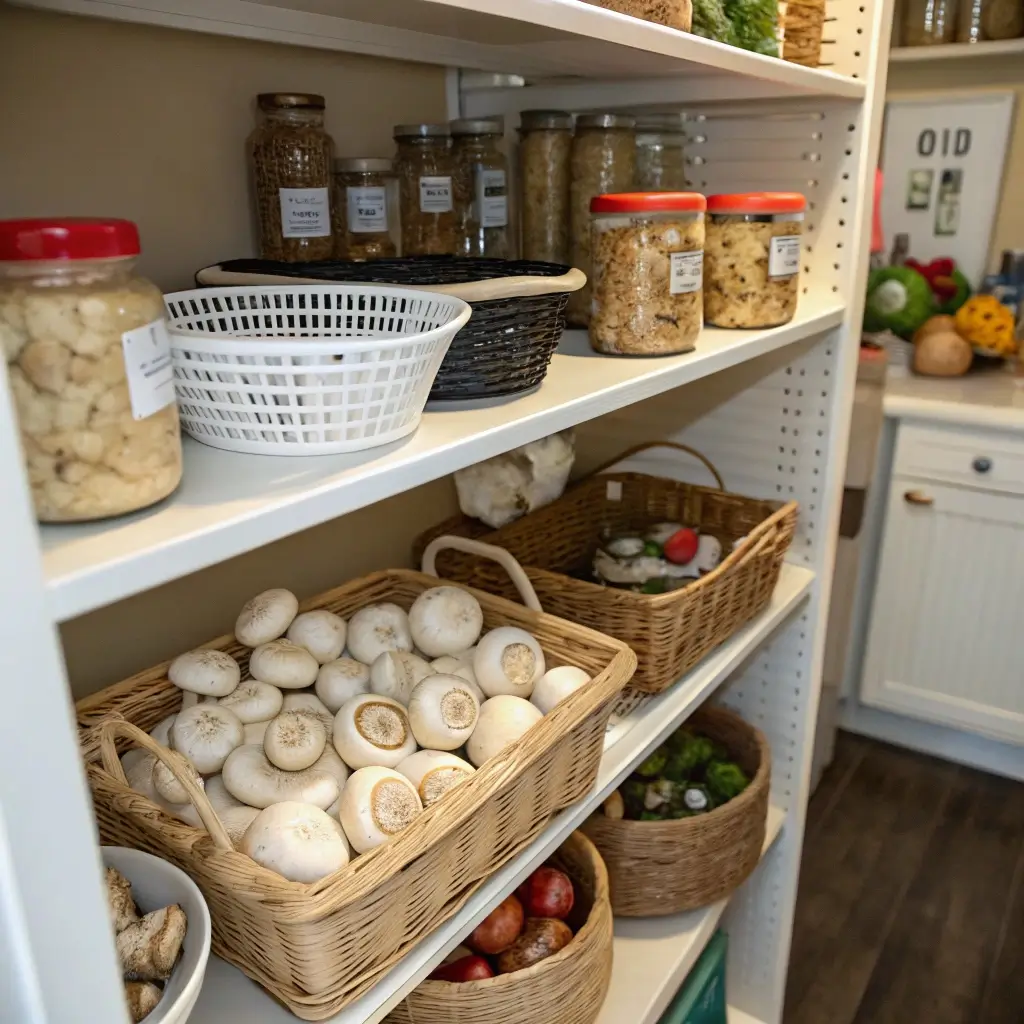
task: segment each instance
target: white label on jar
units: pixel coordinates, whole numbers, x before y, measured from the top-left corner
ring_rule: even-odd
[[[347,195],[348,229],[353,233],[387,232],[388,228],[386,202],[386,187],[348,187]]]
[[[482,228],[505,227],[508,222],[508,208],[506,175],[503,169],[479,169],[476,176],[476,199],[480,225]]]
[[[421,176],[419,180],[420,196],[420,211],[426,213],[444,213],[452,211],[453,207],[452,198],[452,180],[450,176]]]
[[[122,346],[133,419],[138,420],[146,419],[175,401],[170,341],[164,320],[158,320],[122,334]]]
[[[793,276],[799,272],[801,251],[801,235],[793,236],[778,236],[771,238],[770,243],[768,277],[773,278]]]
[[[329,199],[329,188],[279,188],[282,232],[283,238],[327,237],[331,234]]]
[[[702,277],[703,251],[697,251],[671,253],[670,294],[682,294],[695,292],[702,289]]]

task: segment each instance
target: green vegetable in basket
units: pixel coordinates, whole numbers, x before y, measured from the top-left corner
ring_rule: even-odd
[[[779,10],[777,0],[724,0],[725,14],[731,26],[731,34],[728,41],[738,47],[754,52],[778,57],[778,14]]]
[[[718,803],[724,803],[740,795],[747,787],[750,781],[740,767],[735,762],[715,760],[706,766],[705,781],[709,791]]]
[[[726,15],[723,0],[693,0],[692,9],[692,32],[705,38],[725,42],[729,42],[732,32],[732,28]]]
[[[663,816],[657,812],[644,810],[641,813],[638,820],[643,821],[660,821],[664,820]]]
[[[629,779],[620,786],[619,791],[624,801],[626,818],[635,820],[639,818],[644,810],[644,800],[646,793],[647,785],[645,781],[637,779]]]
[[[715,751],[713,742],[706,737],[695,735],[687,730],[677,730],[668,741],[669,753],[664,769],[665,777],[676,782],[683,782],[689,779],[695,772],[712,759]]]
[[[663,773],[668,757],[668,750],[663,746],[656,749],[635,769],[635,773],[644,778],[655,778]]]
[[[644,544],[643,553],[645,556],[661,558],[663,555],[662,545],[652,540],[646,540]]]

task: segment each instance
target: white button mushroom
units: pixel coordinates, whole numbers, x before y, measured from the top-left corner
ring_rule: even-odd
[[[315,657],[304,648],[287,640],[278,639],[259,646],[251,652],[249,664],[249,671],[253,678],[284,689],[300,689],[311,685],[315,682],[320,666]]]
[[[371,694],[354,697],[345,703],[336,715],[333,732],[333,745],[346,764],[355,769],[371,766],[393,767],[416,750],[417,746],[410,727],[405,707],[391,699]]]
[[[443,656],[432,661],[430,665],[435,673],[453,675],[458,676],[467,682],[481,704],[487,697],[479,686],[473,669],[472,658],[476,648],[474,647],[460,656]]]
[[[246,725],[253,723],[266,722],[274,717],[281,711],[283,704],[283,695],[279,689],[267,683],[252,679],[241,683],[232,693],[220,699],[218,704],[229,709]]]
[[[164,747],[171,747],[170,732],[177,715],[173,714],[161,720],[152,730],[149,735]]]
[[[220,771],[230,753],[241,745],[244,735],[243,724],[235,713],[224,706],[203,704],[179,713],[170,729],[173,748],[187,758],[201,774],[210,774]]]
[[[414,786],[405,776],[392,769],[378,766],[368,766],[354,772],[348,781],[340,801],[339,820],[352,847],[359,853],[364,853],[382,844],[408,826],[422,811],[422,804]]]
[[[466,746],[466,751],[470,761],[478,768],[486,761],[517,740],[535,724],[543,719],[543,714],[527,700],[509,695],[499,695],[484,702],[480,709],[477,725]]]
[[[198,649],[179,655],[168,668],[168,679],[180,689],[205,696],[222,697],[232,692],[240,682],[241,675],[238,663],[228,653],[210,649]]]
[[[315,694],[306,692],[291,692],[284,695],[283,712],[294,712],[302,716],[319,722],[324,728],[326,737],[330,738],[333,732],[334,715],[319,699]]]
[[[257,744],[262,746],[267,729],[272,719],[264,721],[249,723],[244,723],[243,745],[252,744]]]
[[[547,714],[560,702],[592,679],[590,676],[581,668],[566,665],[549,669],[537,683],[530,700],[543,714]]]
[[[337,819],[340,802],[340,796],[350,775],[350,770],[335,750],[331,742],[327,742],[323,753],[311,768],[326,771],[333,775],[339,784],[339,798],[326,809],[328,814]]]
[[[309,767],[322,755],[327,739],[327,733],[323,725],[317,718],[300,714],[295,711],[284,711],[269,723],[264,738],[263,746],[267,757],[278,768],[288,771],[299,771]]]
[[[447,751],[423,749],[400,762],[395,770],[410,780],[415,787],[425,808],[430,806],[442,797],[450,789],[474,774],[475,770],[468,762]]]
[[[416,742],[423,747],[441,750],[453,750],[459,748],[470,738],[478,718],[479,702],[465,680],[453,675],[436,674],[425,679],[414,688],[409,704],[409,720]]]
[[[339,616],[325,609],[319,609],[299,614],[293,621],[286,632],[286,638],[292,642],[307,649],[321,665],[339,658],[345,646],[347,628],[345,620]]]
[[[254,648],[271,641],[283,635],[295,617],[298,610],[298,601],[294,594],[285,589],[278,588],[265,591],[250,600],[243,607],[235,624],[235,635],[239,642],[248,647]]]
[[[352,657],[370,666],[385,651],[413,651],[413,644],[406,612],[394,603],[382,603],[360,609],[350,618],[348,626],[348,647]]]
[[[534,637],[523,629],[511,626],[495,628],[482,637],[474,655],[473,666],[477,683],[487,696],[510,695],[529,699],[535,684],[545,673],[545,661],[543,651]]]
[[[199,704],[206,703],[218,703],[219,698],[215,696],[206,696],[187,690],[182,690],[181,710],[186,710]]]
[[[371,692],[393,699],[407,706],[413,690],[418,683],[431,674],[431,667],[425,660],[409,652],[383,652],[370,667],[370,688]]]
[[[122,759],[122,766],[125,772],[129,788],[150,800],[154,802],[159,802],[160,798],[155,788],[154,782],[155,756],[147,752],[142,752],[142,757],[136,758],[128,756],[138,753],[134,749],[126,753]]]
[[[264,808],[281,801],[296,800],[325,808],[334,803],[339,793],[339,782],[329,771],[313,768],[293,772],[280,770],[268,760],[262,747],[255,745],[245,745],[234,750],[224,764],[222,779],[229,793],[245,805]]]
[[[153,774],[153,780],[156,791],[165,800],[175,804],[181,804],[190,803],[190,797],[184,786],[175,776],[167,765],[162,760],[157,760]],[[200,789],[204,788],[202,778],[193,765],[180,755],[176,755],[178,759],[177,764],[196,784]]]
[[[239,804],[217,814],[234,846],[238,848],[245,833],[255,818],[262,812],[258,809]]]
[[[409,624],[412,638],[417,648],[430,657],[459,654],[477,642],[483,625],[483,613],[478,601],[468,591],[452,586],[439,586],[426,591],[415,600],[409,611]]]
[[[216,774],[204,780],[205,795],[216,813],[222,817],[223,813],[232,809],[247,806],[232,795],[225,786],[221,774]]]
[[[341,869],[349,862],[349,849],[340,824],[318,807],[301,802],[287,801],[273,805],[260,812],[249,826],[238,846],[239,850],[263,866],[294,882],[313,883]]]
[[[368,666],[352,658],[342,657],[320,667],[315,686],[315,693],[332,713],[336,713],[345,702],[353,697],[363,693],[368,693],[370,689],[370,670]]]

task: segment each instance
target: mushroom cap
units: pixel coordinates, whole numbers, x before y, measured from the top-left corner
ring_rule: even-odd
[[[300,689],[314,684],[320,668],[319,662],[307,649],[284,639],[277,639],[256,647],[251,653],[249,663],[249,671],[253,678],[284,689]]]
[[[545,673],[545,658],[539,643],[531,634],[517,627],[506,626],[493,629],[484,635],[477,646],[473,660],[473,667],[478,685],[488,697],[506,694],[528,699],[531,695],[535,684]]]
[[[430,806],[443,796],[452,788],[474,774],[475,770],[468,762],[450,752],[430,749],[423,749],[411,755],[398,764],[396,770],[410,780],[415,787],[425,808]]]
[[[336,713],[347,700],[357,695],[370,692],[370,667],[353,658],[342,657],[321,666],[315,684],[315,693],[332,713]]]
[[[430,664],[415,654],[403,651],[386,651],[376,659],[370,668],[370,691],[397,701],[407,706],[413,690],[420,681],[432,674]]]
[[[200,774],[211,774],[221,770],[229,754],[242,743],[244,736],[243,722],[228,708],[217,704],[201,704],[178,713],[171,728],[171,737],[173,748],[189,760]]]
[[[277,638],[283,635],[295,617],[298,610],[298,601],[294,594],[284,588],[275,588],[263,592],[250,599],[242,608],[236,621],[235,635],[239,642],[248,647],[254,648]]]
[[[239,684],[241,676],[240,668],[235,659],[225,652],[211,649],[198,649],[179,655],[168,667],[168,679],[180,689],[204,696],[221,697],[231,693]]]
[[[246,725],[253,723],[269,721],[281,711],[283,704],[283,695],[278,688],[255,679],[251,679],[243,682],[231,693],[219,700],[220,705],[229,709]]]
[[[583,669],[574,666],[564,665],[549,669],[536,684],[530,700],[544,714],[548,713],[560,702],[592,679]]]
[[[462,746],[470,737],[477,722],[480,704],[471,687],[463,678],[454,675],[436,674],[426,678],[414,688],[409,704],[409,721],[416,741],[423,747],[442,750],[453,750]]]
[[[356,769],[373,766],[393,767],[417,749],[405,707],[391,699],[372,694],[356,696],[345,703],[335,717],[332,739],[337,752],[349,767]]]
[[[292,881],[311,884],[341,869],[349,862],[349,848],[340,824],[329,816],[320,807],[297,801],[282,801],[260,811],[249,826],[238,845],[240,851],[258,863]]]
[[[476,643],[483,627],[483,614],[480,604],[472,594],[462,588],[451,586],[440,586],[429,589],[418,596],[409,610],[409,621],[412,638],[417,648],[431,658],[447,655],[455,655]]]
[[[392,769],[376,766],[369,766],[352,773],[339,802],[339,820],[350,843],[357,852],[364,853],[382,844],[408,826],[422,811],[422,803],[414,786],[405,776]]]
[[[328,663],[340,657],[345,646],[347,631],[347,624],[343,618],[325,609],[318,609],[296,615],[285,635],[288,640],[308,650],[320,664]]]
[[[413,651],[413,644],[406,612],[396,604],[387,602],[364,607],[351,616],[348,626],[348,649],[354,658],[368,665],[372,664],[385,651]]]
[[[294,800],[326,808],[337,799],[340,787],[336,777],[329,772],[311,767],[301,771],[282,771],[270,762],[261,746],[250,744],[239,747],[227,758],[222,771],[223,782],[229,793],[246,805],[261,808],[283,801]]]
[[[509,695],[498,695],[487,700],[481,706],[476,728],[466,745],[466,751],[470,761],[478,768],[485,762],[517,740],[535,724],[544,718],[541,711],[525,699]]]
[[[295,711],[284,711],[268,723],[263,743],[264,752],[272,764],[285,771],[300,771],[313,765],[323,752],[327,741],[327,730],[318,718]]]

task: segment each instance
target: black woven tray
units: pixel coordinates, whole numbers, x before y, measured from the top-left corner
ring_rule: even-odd
[[[432,402],[461,401],[506,397],[529,391],[541,383],[563,330],[568,291],[471,302],[473,316],[456,335],[436,377],[428,399]],[[228,275],[309,279],[342,283],[402,284],[410,286],[453,285],[515,277],[559,277],[571,271],[568,266],[543,262],[437,256],[425,256],[358,262],[336,260],[301,263],[290,263],[253,259],[232,260],[218,265],[217,272]],[[200,284],[212,282],[203,280],[209,270],[196,275]]]

